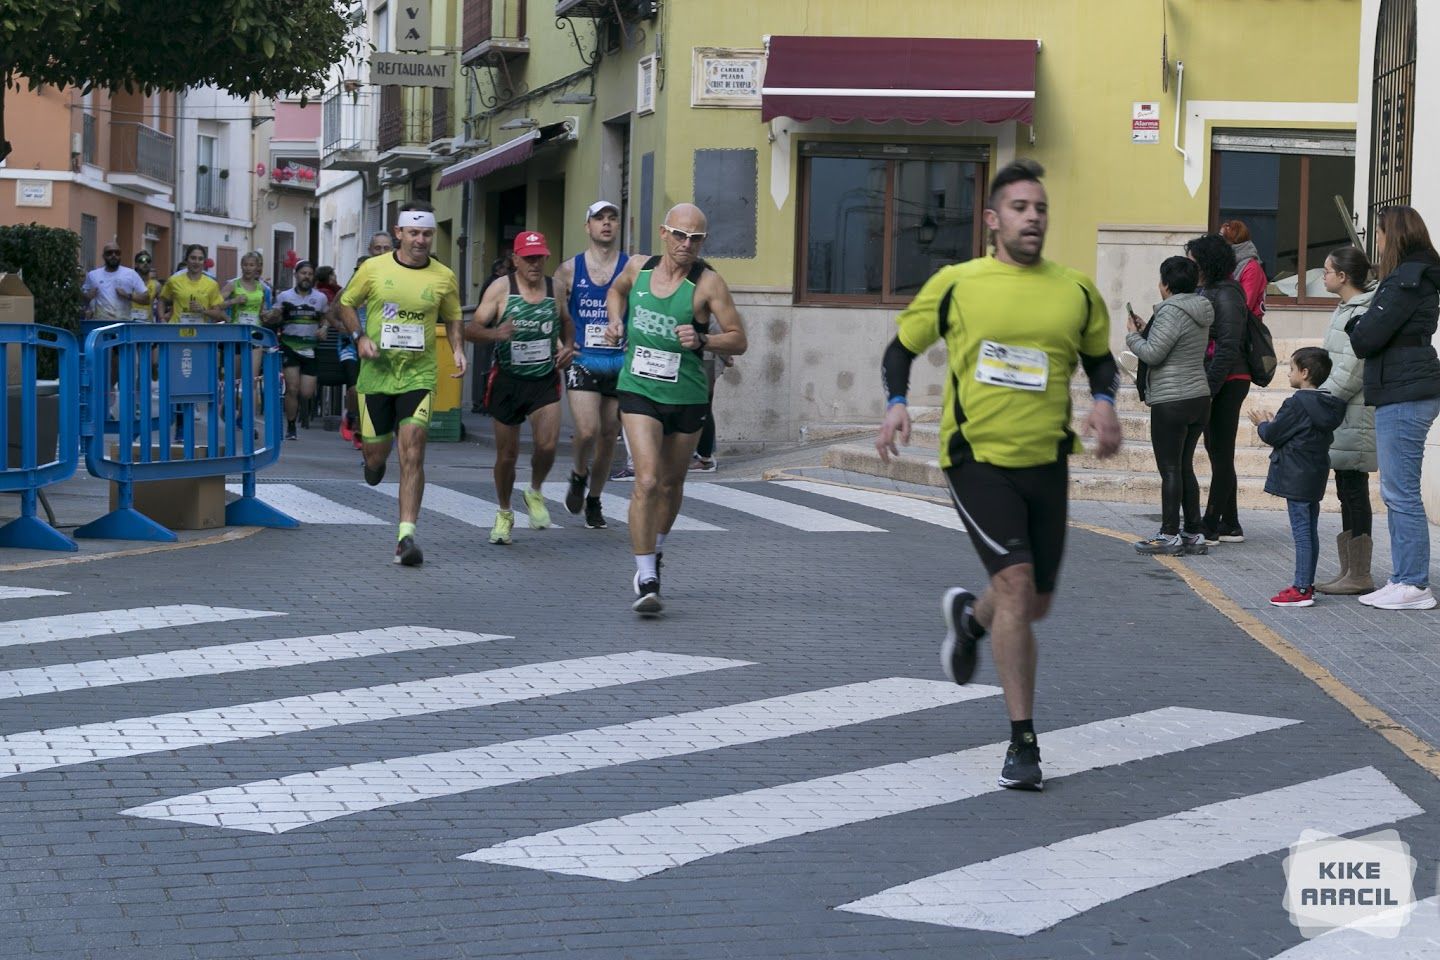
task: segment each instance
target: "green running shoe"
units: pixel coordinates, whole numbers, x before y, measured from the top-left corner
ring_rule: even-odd
[[[543,496],[540,492],[528,489],[524,493],[524,499],[529,515],[530,527],[536,530],[545,529],[551,525],[551,518]]]
[[[488,541],[493,544],[502,545],[511,544],[512,540],[511,534],[514,520],[514,511],[499,511],[497,515]]]

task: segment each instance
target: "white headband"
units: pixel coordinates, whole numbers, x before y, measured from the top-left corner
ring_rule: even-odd
[[[401,212],[398,217],[397,226],[437,229],[437,223],[434,212],[415,210]]]

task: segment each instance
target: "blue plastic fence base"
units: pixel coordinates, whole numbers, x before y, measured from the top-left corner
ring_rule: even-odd
[[[76,538],[174,542],[179,539],[172,531],[133,508],[122,508],[114,511],[90,523],[75,529]]]
[[[68,536],[55,529],[37,517],[28,517],[22,516],[0,527],[0,547],[51,550],[73,552],[79,549],[78,544]]]
[[[300,522],[256,497],[242,497],[226,505],[226,526],[254,526],[287,529],[300,527]]]

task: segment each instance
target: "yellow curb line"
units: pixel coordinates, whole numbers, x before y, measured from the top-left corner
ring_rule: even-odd
[[[1157,561],[1179,575],[1194,592],[1253,638],[1318,686],[1324,692],[1343,706],[1365,725],[1387,739],[1408,757],[1433,775],[1440,777],[1440,751],[1421,738],[1348,686],[1254,615],[1241,607],[1214,584],[1174,557],[1156,556]],[[1070,525],[1094,533],[1127,542],[1133,541],[1133,535],[1072,520]]]
[[[150,554],[237,541],[254,535],[264,527],[242,527],[209,537],[183,542],[160,544],[133,549],[86,555],[78,555],[17,564],[0,565],[0,572],[11,572],[59,566]]]

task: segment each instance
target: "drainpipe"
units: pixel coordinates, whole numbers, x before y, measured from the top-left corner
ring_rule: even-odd
[[[176,92],[174,151],[175,182],[173,187],[172,236],[172,251],[169,262],[166,266],[167,274],[180,259],[183,192],[183,114],[184,90]]]
[[[1189,162],[1188,152],[1180,145],[1180,138],[1183,116],[1183,61],[1176,61],[1177,88],[1175,112],[1174,141],[1174,147],[1183,156],[1186,166]]]

